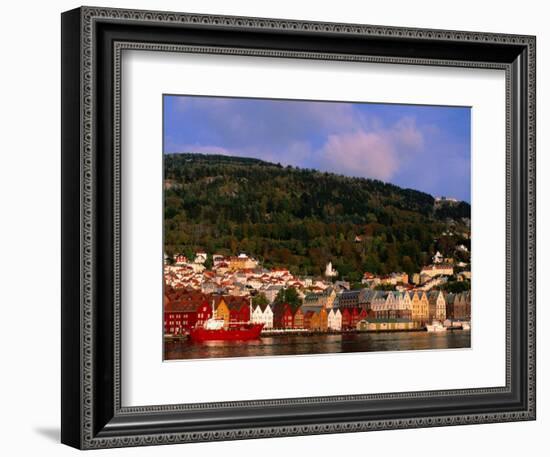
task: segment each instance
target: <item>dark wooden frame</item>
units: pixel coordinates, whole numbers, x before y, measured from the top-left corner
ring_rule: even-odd
[[[62,14],[62,442],[81,449],[405,428],[535,419],[535,37],[527,36],[234,17],[82,7]],[[464,390],[409,392],[396,394],[343,396],[186,405],[123,407],[120,402],[120,183],[119,139],[120,53],[125,49],[167,50],[335,60],[350,60],[505,69],[506,73],[507,101],[507,197],[506,386]]]

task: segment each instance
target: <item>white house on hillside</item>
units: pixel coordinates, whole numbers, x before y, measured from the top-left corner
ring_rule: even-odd
[[[334,269],[333,270],[332,264],[330,261],[326,266],[325,272],[325,276],[328,277],[334,277],[338,276],[338,271]]]
[[[197,264],[204,264],[206,261],[208,256],[207,253],[203,252],[197,252],[195,255],[194,263]]]
[[[443,257],[441,253],[438,250],[435,255],[434,255],[432,259],[434,264],[439,263],[441,263],[443,261]]]
[[[440,263],[434,264],[423,267],[420,272],[421,279],[422,279],[422,275],[426,275],[433,278],[433,277],[441,275],[445,275],[452,276],[454,273],[453,265]]]

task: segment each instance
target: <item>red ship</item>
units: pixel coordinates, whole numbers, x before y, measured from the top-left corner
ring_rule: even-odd
[[[189,335],[192,341],[198,342],[213,341],[242,341],[258,339],[264,324],[253,324],[249,323],[233,324],[226,328],[223,326],[224,322],[223,319],[210,319],[202,326],[191,329]],[[221,325],[217,322],[221,321]]]
[[[249,322],[232,322],[226,327],[225,320],[217,318],[214,306],[214,302],[212,302],[212,318],[205,321],[203,325],[198,325],[191,329],[189,333],[190,339],[195,342],[218,341],[244,341],[258,339],[263,328],[264,324],[256,324]]]

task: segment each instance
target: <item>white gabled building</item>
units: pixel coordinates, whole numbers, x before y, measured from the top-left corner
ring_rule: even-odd
[[[408,312],[412,314],[412,302],[411,297],[408,291],[404,291],[402,295],[402,299],[400,304],[401,306],[401,310]]]
[[[328,319],[327,317],[328,325],[328,329],[336,331],[340,331],[342,327],[342,316],[340,311],[341,310],[332,308],[328,314]]]
[[[396,318],[411,319],[412,313],[412,301],[411,296],[407,291],[403,292],[388,291],[384,292],[379,291],[374,294],[371,300],[371,309],[377,319],[392,319]]]
[[[263,323],[265,329],[273,328],[273,312],[271,307],[269,304],[262,307],[262,306],[258,305],[255,307],[251,306],[252,311],[251,314],[251,322],[255,324]]]
[[[263,319],[264,327],[267,328],[273,328],[273,311],[271,305],[267,304],[269,305],[266,305],[264,310],[263,313]]]
[[[432,319],[438,320],[442,322],[446,319],[446,300],[444,295],[442,291],[432,291],[428,293],[429,309],[429,318]]]
[[[396,305],[396,298],[393,292],[389,292],[379,291],[374,296],[371,302],[371,309],[375,314],[377,318],[387,318],[391,310],[394,310]]]
[[[251,306],[251,310],[250,319],[251,323],[256,324],[263,323],[263,312],[260,306],[258,304],[255,308],[252,304]]]

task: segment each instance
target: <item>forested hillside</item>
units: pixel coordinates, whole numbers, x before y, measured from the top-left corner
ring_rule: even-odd
[[[172,154],[164,156],[165,182],[165,250],[168,255],[180,252],[190,255],[198,250],[229,255],[244,252],[259,259],[266,267],[284,266],[299,275],[321,275],[329,260],[340,273],[340,278],[358,282],[364,272],[387,273],[394,271],[418,272],[420,267],[430,262],[430,258],[437,248],[446,256],[458,242],[468,245],[467,228],[462,217],[469,217],[470,204],[464,203],[435,212],[433,196],[374,180],[348,177],[334,174],[283,166],[254,159],[202,154]],[[441,236],[450,226],[455,228],[452,236]]]

